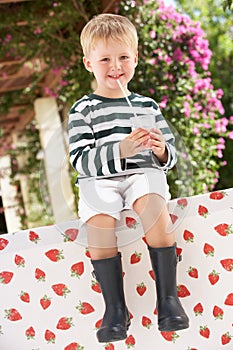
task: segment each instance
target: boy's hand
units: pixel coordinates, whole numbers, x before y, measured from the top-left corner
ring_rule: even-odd
[[[153,128],[150,132],[150,139],[147,144],[152,150],[153,152],[161,163],[166,163],[168,159],[168,155],[166,145],[165,140],[162,133],[159,129]]]
[[[150,135],[149,131],[146,130],[141,128],[138,128],[133,131],[124,139],[120,142],[120,155],[121,159],[134,156],[143,150],[149,147],[147,145],[149,138],[150,140]]]

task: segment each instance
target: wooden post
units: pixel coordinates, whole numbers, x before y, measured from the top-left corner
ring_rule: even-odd
[[[74,197],[69,176],[68,167],[68,154],[65,148],[64,134],[57,106],[56,99],[51,97],[37,98],[34,103],[36,120],[38,120],[41,145],[43,150],[46,174],[51,202],[55,223],[76,219],[76,214],[74,210]]]

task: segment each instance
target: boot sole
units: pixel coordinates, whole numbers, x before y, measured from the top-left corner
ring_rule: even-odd
[[[131,323],[130,319],[129,319],[126,326],[126,330],[120,330],[118,331],[110,330],[104,334],[97,334],[97,338],[100,343],[110,342],[123,340],[127,338],[127,332]]]
[[[120,332],[109,331],[108,334],[102,335],[103,336],[98,336],[97,338],[100,343],[107,343],[117,341],[123,340],[127,338],[127,334],[126,331],[118,331]]]
[[[176,331],[189,328],[189,322],[187,321],[174,319],[170,319],[168,320],[164,320],[162,324],[159,324],[158,329],[161,331]]]

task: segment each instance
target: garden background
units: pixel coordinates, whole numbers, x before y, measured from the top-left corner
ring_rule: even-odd
[[[20,69],[30,70],[31,74],[26,85],[8,89],[0,88],[0,157],[9,160],[7,168],[1,167],[0,172],[1,186],[1,195],[3,190],[3,179],[8,177],[14,192],[14,201],[9,204],[0,203],[1,209],[1,233],[6,232],[8,226],[4,220],[4,214],[13,208],[21,229],[51,224],[55,221],[51,196],[47,179],[47,167],[44,157],[40,126],[34,115],[35,101],[48,97],[55,101],[62,127],[64,144],[67,152],[66,132],[68,111],[75,100],[92,91],[93,77],[83,68],[79,34],[83,26],[93,15],[103,12],[115,12],[129,17],[137,28],[139,36],[139,62],[135,77],[130,86],[133,91],[153,97],[159,104],[164,115],[170,123],[176,136],[179,155],[178,163],[175,169],[169,173],[169,181],[173,198],[181,196],[189,196],[233,187],[232,165],[233,157],[233,97],[232,64],[233,48],[232,1],[211,0],[190,2],[185,0],[174,1],[175,7],[166,5],[161,1],[83,1],[70,0],[56,1],[4,1],[0,2],[0,84],[8,83]],[[76,174],[69,166],[68,172],[74,194],[74,211],[78,211],[78,192],[74,185]],[[17,110],[17,115],[9,116],[14,106],[23,106]],[[24,127],[14,129],[16,123]],[[26,182],[26,195],[22,188]],[[51,135],[51,143],[56,135]],[[65,160],[68,165],[68,152]]]

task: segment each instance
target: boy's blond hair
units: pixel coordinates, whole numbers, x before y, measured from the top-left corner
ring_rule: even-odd
[[[130,20],[126,17],[114,14],[100,14],[91,19],[85,26],[82,31],[80,37],[81,45],[83,50],[84,56],[88,57],[90,51],[94,49],[94,45],[98,40],[102,40],[106,41],[108,39],[119,40],[125,43],[130,46],[133,51],[137,52],[138,44],[138,40],[137,33],[136,29]]]

